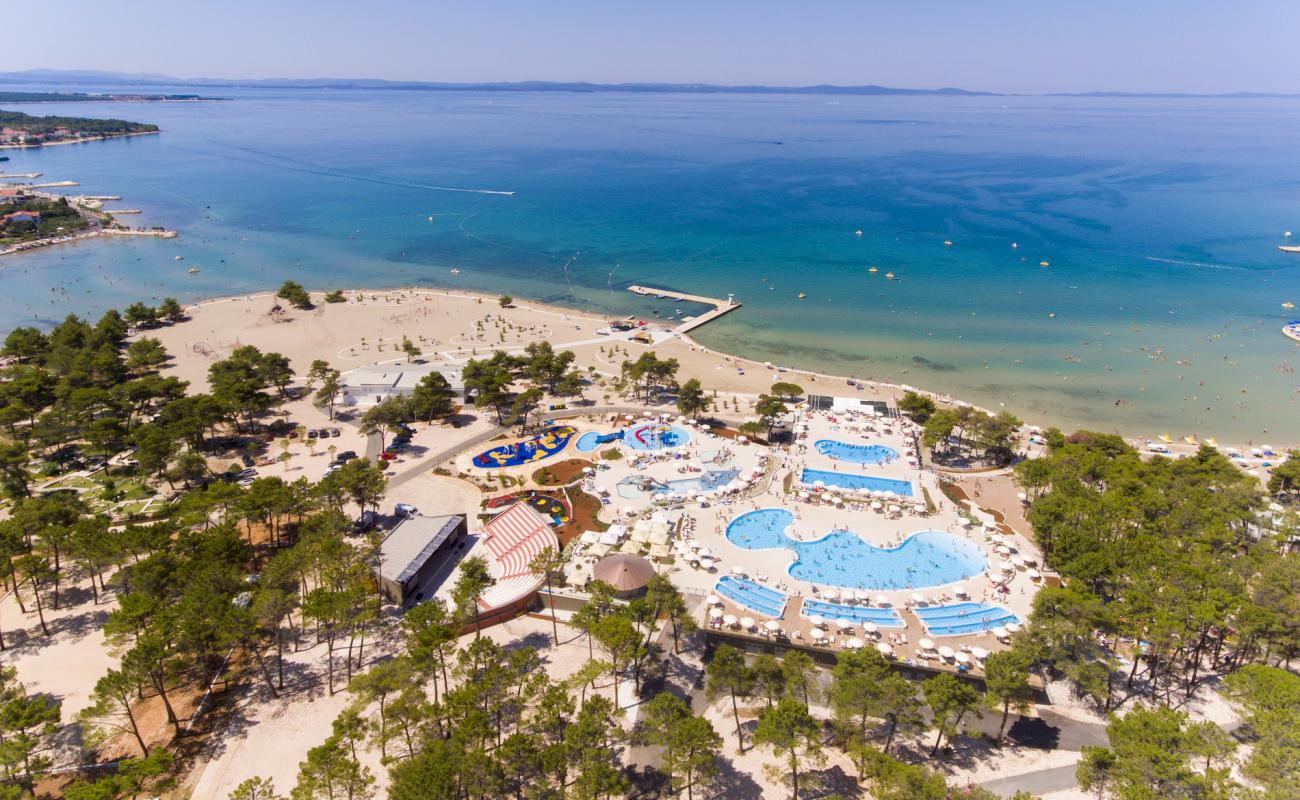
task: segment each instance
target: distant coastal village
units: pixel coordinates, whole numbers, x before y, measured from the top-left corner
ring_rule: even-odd
[[[99,119],[58,116],[37,116],[15,111],[0,110],[0,149],[29,148],[157,133],[161,130],[157,125],[133,122],[117,119]]]

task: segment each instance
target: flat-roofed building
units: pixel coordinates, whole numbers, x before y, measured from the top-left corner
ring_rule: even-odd
[[[379,364],[360,367],[342,376],[339,405],[368,407],[375,405],[391,397],[411,395],[421,380],[430,373],[440,372],[457,394],[463,396],[464,390],[460,369],[456,367],[428,364],[399,363],[395,364]]]
[[[379,577],[383,593],[391,601],[403,606],[413,605],[432,595],[435,588],[429,585],[456,547],[467,535],[467,516],[459,515],[429,516],[415,515],[402,520],[381,543],[380,550]]]

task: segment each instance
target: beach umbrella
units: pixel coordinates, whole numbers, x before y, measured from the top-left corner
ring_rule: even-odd
[[[726,614],[723,618],[723,623],[728,626],[732,626],[736,625],[738,620],[735,616],[730,614]]]
[[[863,590],[859,589],[854,591],[854,599],[860,602],[866,602],[870,599],[868,593]]]
[[[1000,626],[996,626],[990,630],[997,639],[1006,639],[1009,635],[1007,628]]]
[[[712,555],[710,548],[706,547],[699,547],[696,551],[700,557],[711,557]]]
[[[1032,580],[1039,580],[1041,577],[1041,573],[1036,569],[1031,568],[1027,570],[1028,577]]]
[[[944,659],[952,659],[955,654],[953,648],[946,646],[941,646],[938,650],[940,657]]]
[[[892,649],[891,645],[885,642],[880,642],[875,645],[877,650],[881,655],[888,657],[892,655]]]
[[[698,562],[701,569],[708,571],[714,568],[715,562],[713,559],[702,557],[700,557]]]
[[[919,604],[923,604],[927,602],[926,598],[923,594],[919,593],[912,593],[911,598],[912,602]]]
[[[958,664],[968,664],[971,660],[970,656],[963,652],[957,652],[954,657]]]
[[[877,500],[871,503],[871,508],[875,511],[879,512],[884,509],[883,503]]]
[[[710,594],[706,598],[706,603],[711,606],[715,606],[720,604],[720,599],[715,595]]]
[[[813,484],[814,488],[824,488],[826,484],[823,480],[815,480]]]
[[[749,617],[742,617],[740,620],[741,627],[747,630],[755,627],[755,623],[753,619]]]
[[[826,634],[819,628],[814,628],[810,633],[810,635],[813,639],[818,640],[824,638]]]
[[[852,621],[848,619],[844,618],[837,618],[835,621],[835,625],[840,629],[847,629],[852,627]]]
[[[860,638],[854,637],[848,640],[845,644],[846,647],[853,649],[859,649],[864,646],[864,642]]]
[[[747,573],[744,567],[740,565],[732,565],[731,572],[736,575],[743,576]]]
[[[934,649],[934,644],[930,639],[926,638],[922,638],[918,643],[920,650],[924,651],[928,651]]]
[[[971,654],[978,660],[983,660],[987,658],[989,654],[987,650],[981,647],[971,647]]]
[[[773,620],[768,620],[764,622],[764,628],[769,631],[776,632],[780,630],[780,625],[777,621]]]
[[[863,625],[863,629],[865,633],[875,635],[878,631],[878,626],[874,623],[868,622]]]
[[[881,594],[876,596],[875,601],[877,605],[884,606],[889,606],[890,602],[887,596]]]
[[[720,619],[723,615],[723,609],[716,607],[714,607],[709,610],[709,615],[711,619]]]
[[[1005,628],[1010,635],[1020,630],[1020,625],[1015,622],[1009,622],[1005,624]]]
[[[826,623],[822,616],[815,614],[808,616],[809,621],[815,628],[820,628]]]

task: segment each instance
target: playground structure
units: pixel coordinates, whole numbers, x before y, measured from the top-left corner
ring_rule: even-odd
[[[530,438],[519,442],[495,447],[481,453],[472,459],[473,466],[481,468],[501,468],[533,463],[552,457],[562,451],[576,433],[576,429],[570,426],[556,426],[545,430]]]

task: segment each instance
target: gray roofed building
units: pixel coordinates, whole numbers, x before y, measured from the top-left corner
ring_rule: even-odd
[[[368,406],[377,404],[390,397],[411,395],[421,380],[430,373],[437,372],[443,375],[454,391],[463,395],[464,391],[460,368],[451,366],[430,364],[397,363],[368,365],[354,369],[341,377],[340,404],[352,406]]]
[[[422,590],[443,564],[446,555],[467,534],[467,516],[459,514],[429,517],[417,515],[402,520],[382,542],[380,548],[379,578],[385,595],[392,601],[401,605],[409,605],[433,594]]]

